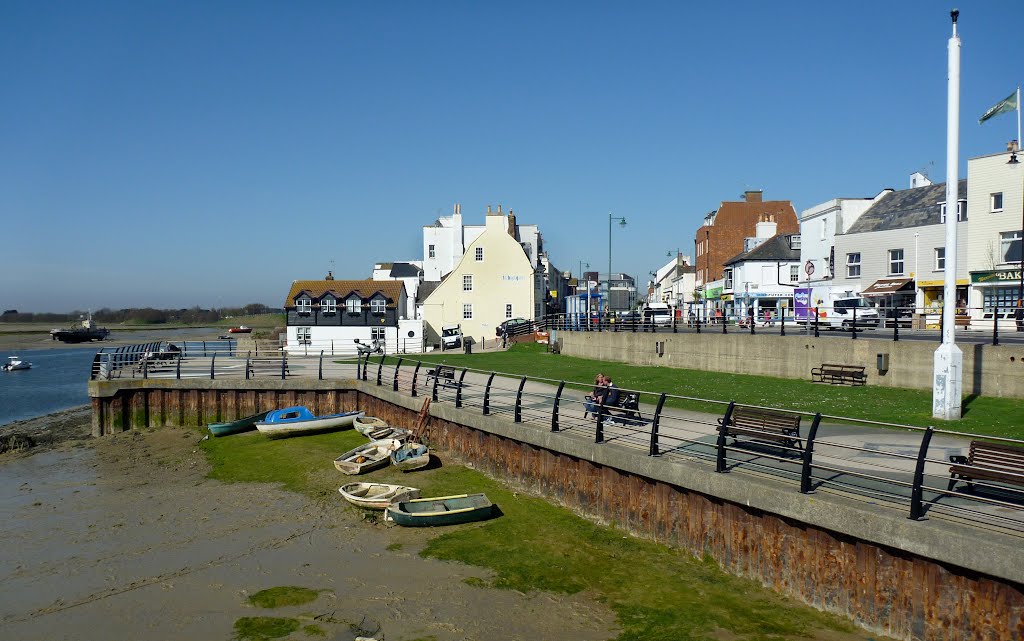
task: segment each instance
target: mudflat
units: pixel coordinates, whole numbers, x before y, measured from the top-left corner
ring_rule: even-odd
[[[422,558],[417,553],[432,533],[385,526],[363,519],[363,513],[334,498],[319,502],[266,484],[224,483],[207,478],[208,462],[196,445],[197,431],[171,428],[90,439],[87,408],[6,426],[0,431],[36,434],[42,445],[0,455],[0,573],[5,591],[0,610],[0,639],[224,639],[244,637],[238,624],[272,616],[299,622],[287,639],[353,639],[360,634],[389,639],[537,639],[594,640],[615,637],[615,615],[588,595],[528,593],[481,587],[490,576],[486,569]],[[252,605],[247,598],[259,591],[291,585],[318,592],[315,599],[303,604],[269,609]]]

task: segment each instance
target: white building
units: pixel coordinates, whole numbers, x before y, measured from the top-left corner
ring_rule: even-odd
[[[404,261],[406,262],[380,263],[375,264],[372,272],[371,279],[376,281],[393,280],[399,280],[403,282],[406,290],[406,309],[401,313],[405,319],[414,319],[418,317],[416,308],[417,296],[420,286],[424,280],[423,276],[422,261]]]
[[[846,233],[867,209],[884,195],[892,193],[893,189],[885,189],[873,198],[836,198],[814,206],[800,213],[801,261],[801,280],[809,286],[826,284],[835,277],[835,235]],[[923,175],[916,173],[911,178],[926,181]]]
[[[655,272],[653,286],[647,298],[647,303],[666,303],[675,310],[686,309],[688,303],[692,301],[695,288],[696,269],[690,264],[690,257],[677,252],[673,258]]]
[[[433,224],[423,228],[423,277],[425,281],[437,282],[454,269],[464,255],[466,250],[485,230],[486,225],[464,225],[461,213],[461,204],[455,204],[452,216],[438,218]],[[531,264],[537,265],[542,247],[542,239],[537,225],[516,225],[513,213],[510,209],[509,215],[517,230],[518,238]],[[502,214],[500,204],[497,210],[498,215]],[[491,214],[491,209],[489,205],[486,213]]]
[[[967,231],[967,265],[971,281],[970,305],[972,314],[981,316],[981,321],[991,323],[994,310],[998,306],[1000,319],[1010,328],[1021,295],[1024,225],[1022,208],[1024,201],[1024,154],[1016,153],[1018,163],[1010,164],[1011,152],[971,158],[968,162],[968,208],[972,215]]]
[[[749,315],[751,309],[755,318],[760,319],[769,311],[776,320],[783,313],[788,315],[793,306],[794,289],[799,283],[801,260],[801,237],[797,234],[775,234],[778,225],[769,219],[756,224],[756,236],[744,239],[745,252],[725,262],[725,281],[721,297],[726,303],[726,314],[742,318]]]

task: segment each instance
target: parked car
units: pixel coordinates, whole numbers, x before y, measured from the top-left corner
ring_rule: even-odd
[[[452,349],[456,349],[460,347],[463,342],[460,324],[442,326],[441,337],[441,350]]]
[[[505,321],[496,327],[495,337],[500,337],[504,329],[508,336],[513,336],[531,333],[534,331],[534,321],[523,318],[513,318]]]

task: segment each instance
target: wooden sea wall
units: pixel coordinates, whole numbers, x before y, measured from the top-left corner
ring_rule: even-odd
[[[480,416],[479,411],[459,410],[442,404],[432,408],[430,444],[445,458],[466,463],[519,489],[548,498],[592,520],[613,525],[637,536],[685,550],[696,557],[711,556],[730,574],[746,577],[817,608],[845,616],[866,629],[898,639],[918,641],[997,641],[1024,639],[1024,584],[938,560],[946,540],[934,537],[908,541],[906,549],[880,544],[801,520],[786,517],[657,478],[664,466],[682,465],[625,451],[621,466],[600,462],[609,447],[512,423],[508,418]],[[340,387],[335,381],[233,382],[248,389],[233,389],[229,382],[140,384],[124,383],[93,394],[93,433],[97,436],[135,427],[157,427],[163,425],[199,425],[241,417],[265,409],[303,403],[319,414],[358,408],[399,425],[413,425],[422,399],[399,395],[384,387],[351,381]],[[830,510],[829,498],[794,494],[793,501],[815,500],[819,510]],[[893,526],[892,515],[880,512],[871,527],[882,531]]]

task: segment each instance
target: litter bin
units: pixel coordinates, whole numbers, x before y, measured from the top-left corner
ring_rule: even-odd
[[[466,354],[472,354],[472,340],[467,337],[463,340],[464,352]]]

